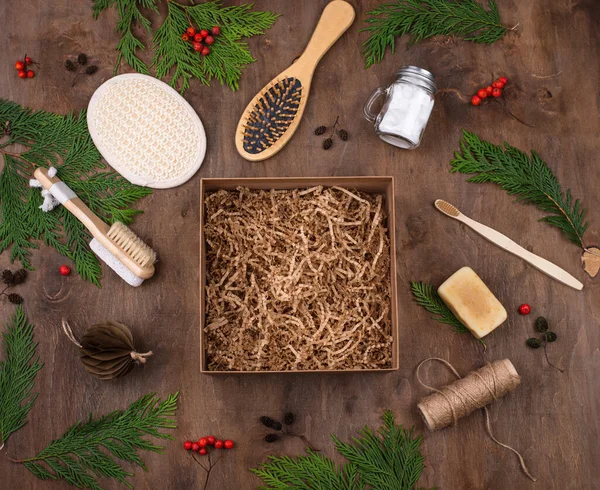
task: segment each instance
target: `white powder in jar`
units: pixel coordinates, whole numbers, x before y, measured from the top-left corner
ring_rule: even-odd
[[[408,83],[396,83],[389,88],[387,107],[383,109],[384,113],[377,128],[379,132],[400,136],[410,141],[413,145],[403,145],[398,139],[381,137],[388,142],[398,147],[416,146],[419,142],[422,132],[426,125],[434,105],[433,97],[423,88]]]

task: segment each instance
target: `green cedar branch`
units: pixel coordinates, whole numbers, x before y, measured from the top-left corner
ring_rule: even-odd
[[[367,68],[373,64],[381,62],[388,48],[394,53],[396,41],[396,37],[406,34],[411,34],[410,45],[436,35],[459,36],[470,42],[491,44],[501,39],[508,29],[500,22],[498,9],[495,0],[488,0],[488,10],[475,0],[399,0],[393,3],[385,3],[368,13],[365,22],[369,25],[361,30],[369,33],[370,37],[362,44],[362,51]]]
[[[150,189],[136,186],[112,171],[103,171],[106,167],[88,132],[85,112],[63,116],[43,111],[32,111],[12,102],[0,99],[0,158],[4,163],[0,176],[0,253],[10,250],[10,262],[19,261],[25,269],[32,269],[30,258],[32,251],[38,248],[37,239],[74,261],[77,272],[85,279],[100,286],[101,269],[99,261],[89,248],[90,235],[77,219],[62,206],[48,213],[42,212],[39,208],[42,201],[39,190],[30,188],[27,181],[32,177],[34,168],[54,166],[58,169],[58,174],[99,217],[108,223],[120,221],[128,225],[139,211],[130,208],[137,200],[151,193]],[[23,148],[20,153],[13,152],[12,147]]]
[[[361,436],[353,439],[351,443],[345,443],[332,435],[337,451],[349,461],[339,467],[330,459],[320,454],[307,450],[307,456],[301,456],[297,458],[270,456],[268,461],[250,470],[263,480],[264,485],[259,487],[260,490],[304,489],[309,490],[363,490],[367,489],[390,490],[414,490],[424,467],[424,458],[420,451],[421,437],[415,437],[413,429],[407,430],[395,423],[392,411],[386,411],[383,416],[383,424],[376,434],[367,426],[361,432]]]
[[[32,392],[36,375],[43,365],[36,354],[37,343],[33,339],[33,326],[28,322],[21,306],[19,306],[7,327],[7,332],[3,334],[3,345],[5,353],[4,361],[0,363],[0,451],[8,440],[10,435],[25,425],[27,416],[39,394]]]
[[[101,490],[98,478],[112,478],[132,489],[133,487],[126,478],[134,476],[119,465],[118,460],[134,464],[148,471],[138,452],[143,450],[162,453],[163,447],[148,441],[145,436],[173,440],[172,436],[161,431],[161,429],[176,429],[175,413],[177,408],[178,393],[168,396],[163,402],[152,393],[142,397],[131,405],[124,411],[116,411],[95,420],[91,416],[87,422],[79,422],[74,425],[60,438],[53,441],[33,458],[11,461],[23,464],[33,475],[42,480],[63,480],[74,487]]]
[[[491,182],[497,184],[510,194],[519,196],[517,200],[535,205],[544,212],[550,214],[540,220],[560,229],[570,241],[586,250],[583,236],[589,224],[585,219],[586,210],[582,208],[579,200],[573,198],[569,188],[565,194],[551,170],[536,152],[532,151],[530,156],[505,142],[503,146],[491,144],[473,133],[463,130],[463,136],[460,142],[461,152],[455,152],[455,157],[451,162],[451,171],[475,175],[467,180],[468,182],[481,183]]]

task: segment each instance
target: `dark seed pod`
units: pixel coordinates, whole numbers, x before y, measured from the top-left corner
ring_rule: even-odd
[[[88,61],[88,58],[86,54],[82,53],[80,53],[77,58],[78,63],[83,66],[84,65],[86,65]]]
[[[545,333],[545,337],[547,342],[551,343],[557,340],[557,334],[551,331],[549,331]]]
[[[277,431],[278,431],[282,430],[282,426],[281,422],[277,421],[273,421],[273,423],[272,428]]]
[[[333,144],[333,140],[330,138],[328,138],[323,141],[323,149],[326,150],[330,149],[331,148]]]
[[[12,280],[12,285],[16,285],[20,284],[24,282],[27,276],[27,270],[23,269],[20,269],[14,273]]]
[[[152,352],[141,354],[136,352],[133,342],[133,335],[127,326],[117,322],[108,321],[102,324],[93,325],[85,333],[81,341],[80,356],[85,369],[91,374],[103,380],[110,380],[127,374],[132,370],[136,363],[145,363]]]
[[[66,60],[65,63],[65,69],[68,71],[72,72],[76,71],[76,66],[74,62],[70,60]]]
[[[296,420],[296,415],[291,412],[289,412],[284,415],[284,423],[287,425],[292,425],[294,424]]]
[[[96,65],[92,65],[88,67],[87,67],[85,71],[86,74],[88,75],[92,75],[98,71],[98,67]]]
[[[271,418],[267,416],[261,416],[260,418],[260,422],[265,426],[269,428],[272,428],[275,421]]]
[[[2,282],[6,285],[11,285],[13,282],[13,272],[8,269],[6,269],[2,271]]]
[[[528,338],[526,342],[529,347],[535,349],[540,348],[542,345],[541,341],[537,338]]]
[[[349,135],[347,131],[343,129],[340,129],[338,132],[339,137],[344,141],[346,141],[349,139]]]
[[[266,443],[273,443],[279,440],[280,438],[280,436],[274,433],[269,433],[271,434],[267,434],[264,439]]]
[[[536,330],[542,333],[546,332],[548,330],[549,326],[548,321],[543,317],[538,317],[535,322]]]
[[[14,304],[18,305],[23,303],[23,297],[18,294],[14,293],[13,293],[6,295],[8,296],[8,300],[13,304]]]
[[[326,126],[321,125],[315,129],[314,134],[318,136],[324,134],[326,130]]]

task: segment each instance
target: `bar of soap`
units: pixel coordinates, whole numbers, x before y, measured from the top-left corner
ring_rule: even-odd
[[[503,306],[477,274],[470,267],[463,267],[456,272],[439,287],[438,292],[441,298],[454,314],[472,333],[476,338],[482,338],[490,333],[507,319],[507,312]]]

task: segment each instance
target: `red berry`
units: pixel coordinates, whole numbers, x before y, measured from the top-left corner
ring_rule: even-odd
[[[202,38],[206,38],[209,34],[209,31],[205,29],[204,29],[200,31],[200,35],[201,33]]]
[[[224,444],[222,440],[216,440],[214,444],[214,447],[217,449],[222,449]]]
[[[213,44],[215,40],[214,39],[212,36],[209,35],[205,37],[204,42],[205,44],[209,45]]]
[[[15,64],[15,69],[18,70],[23,70],[24,66],[24,63],[21,61],[17,61]]]
[[[190,27],[186,29],[186,32],[189,37],[194,37],[194,36],[196,32],[194,28],[190,26]]]
[[[35,72],[31,70],[28,70],[27,73],[27,77],[29,78],[33,78],[35,76]]]
[[[531,311],[531,307],[527,304],[521,304],[519,308],[519,312],[523,315],[528,315]]]
[[[474,95],[471,100],[471,104],[475,106],[476,106],[480,105],[481,101],[481,99],[478,95]]]
[[[203,46],[202,44],[198,42],[194,42],[193,45],[193,49],[198,52],[201,52],[203,50]]]
[[[207,444],[212,446],[213,445],[215,444],[216,440],[217,439],[213,436],[209,436],[205,439],[207,439]]]
[[[201,34],[200,33],[196,33],[194,37],[194,41],[199,42],[201,42],[203,38]]]
[[[487,96],[488,95],[486,90],[485,89],[481,89],[477,91],[477,96],[482,99],[486,98]]]
[[[198,441],[198,445],[202,448],[204,448],[208,443],[207,438],[200,438]]]
[[[216,36],[220,35],[221,32],[221,28],[218,26],[214,26],[213,28],[212,26],[211,33],[214,35],[212,36]]]
[[[200,448],[198,444],[196,443],[192,443],[191,448],[192,451],[197,452]]]
[[[486,87],[485,90],[488,95],[492,95],[491,94],[493,90],[493,87],[490,85]]]
[[[207,454],[207,450],[204,448],[199,448],[201,449],[197,452],[201,455],[205,455]]]
[[[25,57],[25,63],[28,65],[32,64],[33,61],[32,60],[30,57]]]
[[[69,266],[67,265],[61,265],[59,269],[60,274],[64,276],[68,276],[71,272],[71,270]]]
[[[505,77],[500,77],[498,80],[504,84],[506,84],[508,81],[509,80]]]
[[[492,91],[492,96],[495,97],[500,97],[502,95],[502,91],[501,88],[494,88]]]
[[[201,53],[204,56],[208,56],[206,55],[210,54],[210,47],[209,49],[206,45],[202,50]]]
[[[189,451],[192,447],[192,442],[190,441],[185,441],[184,444],[184,449]]]
[[[496,87],[500,89],[503,89],[505,85],[506,84],[500,81],[497,81],[496,83]]]
[[[234,446],[234,442],[231,440],[226,440],[225,439],[224,444],[225,449],[232,449]]]
[[[497,80],[493,82],[492,85],[493,88],[501,88],[502,84],[503,83]]]
[[[186,33],[181,36],[181,39],[186,42],[190,39],[188,35],[186,34],[188,33]]]

